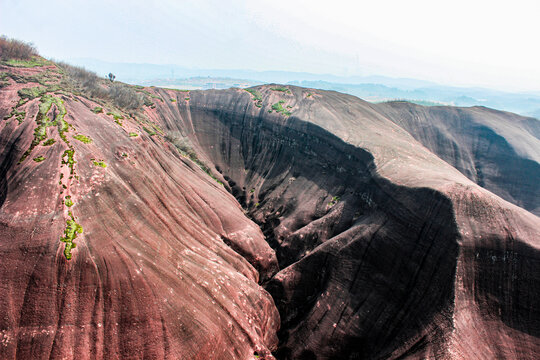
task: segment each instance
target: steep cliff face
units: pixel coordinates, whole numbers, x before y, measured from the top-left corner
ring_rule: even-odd
[[[188,100],[165,104],[158,116],[168,130],[189,138],[208,163],[214,164],[231,191],[260,225],[278,257],[280,271],[264,285],[274,298],[281,315],[279,358],[354,358],[443,357],[458,358],[527,357],[539,351],[537,334],[539,315],[534,311],[538,286],[538,218],[480,188],[413,138],[410,133],[386,117],[385,110],[347,95],[290,87],[265,86],[249,93],[243,90],[191,92]],[[175,96],[160,90],[163,97]]]
[[[41,358],[92,358],[249,359],[256,353],[271,358],[270,350],[275,348],[279,317],[271,296],[257,284],[259,275],[255,268],[226,244],[243,246],[253,252],[252,262],[262,270],[278,268],[276,258],[259,228],[247,218],[234,198],[192,162],[180,156],[173,147],[158,136],[151,137],[131,118],[113,120],[113,115],[92,112],[99,105],[79,96],[50,92],[16,108],[27,113],[20,124],[15,119],[2,121],[0,130],[1,180],[0,237],[1,241],[0,358],[36,359]],[[14,84],[1,90],[1,116],[7,115],[20,99],[16,91],[39,84]]]
[[[10,117],[0,126],[0,204],[1,308],[2,358],[27,357],[59,358],[75,356],[222,359],[272,358],[271,350],[278,359],[471,358],[533,358],[540,353],[539,275],[540,271],[540,218],[477,185],[470,163],[482,163],[484,186],[494,184],[512,196],[509,200],[533,210],[538,207],[532,180],[512,185],[499,156],[486,161],[470,143],[485,141],[478,133],[469,134],[472,120],[464,116],[455,122],[464,128],[439,135],[442,122],[422,132],[430,116],[414,124],[399,104],[372,105],[352,96],[318,90],[272,85],[245,90],[199,91],[186,92],[151,88],[136,89],[148,97],[142,112],[120,114],[78,94],[49,91],[17,107],[22,88],[36,87],[36,83],[16,83],[12,75],[0,92],[0,115]],[[536,123],[531,123],[506,140],[517,156],[533,163],[524,176],[534,175],[538,164]],[[472,109],[494,129],[510,129],[502,113],[491,119],[489,110]],[[11,74],[45,70],[2,68]],[[443,145],[455,136],[454,154]],[[25,112],[20,125],[12,111]]]
[[[506,200],[526,209],[540,216],[540,188],[537,183],[540,176],[540,120],[527,118],[513,114],[480,107],[466,108],[438,107],[423,107],[408,103],[398,102],[377,105],[387,117],[407,131],[421,143],[476,183]]]

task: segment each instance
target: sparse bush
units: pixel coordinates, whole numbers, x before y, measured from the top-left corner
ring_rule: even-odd
[[[291,94],[291,92],[288,88],[284,87],[275,87],[270,89],[273,91],[275,91],[284,92],[288,94]]]
[[[64,71],[71,81],[71,85],[75,88],[74,90],[86,93],[93,97],[102,98],[106,98],[108,94],[106,88],[101,85],[100,81],[101,79],[93,72],[87,70],[82,67],[75,66],[62,62],[56,62],[60,69]]]
[[[280,100],[279,102],[272,105],[272,110],[276,111],[277,113],[281,113],[286,116],[290,116],[291,114],[291,112],[283,108],[284,100]]]
[[[4,60],[13,59],[27,60],[33,57],[38,55],[37,51],[33,44],[14,39],[11,39],[1,35],[0,40],[0,59]]]
[[[143,96],[131,88],[126,85],[118,83],[114,83],[109,89],[109,95],[114,104],[119,107],[130,110],[136,109],[142,106],[143,102]]]

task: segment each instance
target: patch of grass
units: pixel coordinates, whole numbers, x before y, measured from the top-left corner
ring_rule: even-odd
[[[42,145],[45,146],[49,146],[53,145],[56,141],[55,139],[49,138],[49,139],[45,141]]]
[[[279,102],[272,105],[272,110],[276,111],[277,113],[281,113],[286,116],[290,116],[291,114],[291,112],[283,108],[283,104],[286,102],[284,100],[280,100]],[[270,110],[269,112],[271,112]]]
[[[170,101],[174,103],[175,102],[178,100],[171,98]]]
[[[135,137],[139,136],[137,133],[133,132],[129,132],[128,136],[131,137]]]
[[[104,168],[108,167],[107,166],[105,162],[103,161],[94,161],[96,160],[92,161],[94,166],[98,166]]]
[[[69,143],[65,137],[63,129],[64,118],[66,111],[62,101],[60,99],[45,93],[41,98],[36,119],[37,126],[34,130],[34,138],[30,146],[23,155],[19,161],[20,164],[30,155],[34,148],[47,138],[47,128],[62,123],[62,127],[59,132],[62,139],[67,143]],[[46,115],[49,111],[54,103],[59,111],[59,113],[54,120],[49,119]]]
[[[37,86],[35,87],[27,88],[23,88],[18,91],[18,95],[22,98],[31,100],[35,98],[39,97],[43,95],[47,92],[46,88],[41,86]]]
[[[14,107],[11,112],[11,113],[5,116],[4,119],[5,120],[10,119],[8,118],[14,117],[18,122],[20,124],[23,122],[26,116],[26,112],[24,111],[19,111]]]
[[[1,88],[5,87],[9,85],[9,80],[8,80],[10,76],[9,75],[7,72],[0,72],[0,88]]]
[[[262,106],[262,94],[258,91],[255,89],[247,88],[249,89],[243,89],[248,92],[253,96],[252,100],[254,101],[256,107],[261,108]]]
[[[143,126],[143,130],[149,134],[151,136],[153,136],[157,134],[154,130],[148,128]]]
[[[82,142],[86,144],[88,144],[92,143],[92,139],[86,136],[81,134],[76,134],[78,135],[74,135],[73,138]]]
[[[188,97],[186,97],[185,100],[188,101],[191,99]]]
[[[69,149],[65,150],[62,156],[62,164],[64,165],[68,165],[70,169],[70,174],[72,174],[73,176],[74,170],[74,165],[76,162],[74,159],[74,150],[72,149]]]
[[[33,160],[38,163],[43,161],[44,159],[45,161],[45,156],[44,158],[41,154],[40,156],[34,158]]]
[[[273,91],[284,92],[288,94],[291,94],[291,92],[288,88],[284,87],[275,87],[273,88],[269,88]]]
[[[116,120],[124,119],[123,115],[117,113],[111,112],[107,112],[107,115],[112,115],[115,121]]]
[[[312,96],[312,93],[309,93],[305,96],[308,98]]]
[[[82,226],[75,221],[73,214],[69,212],[70,219],[66,220],[66,227],[64,231],[64,236],[59,240],[66,243],[64,251],[64,255],[67,260],[70,260],[72,257],[71,250],[76,247],[74,240],[76,239],[78,234],[82,234],[83,230]]]
[[[335,205],[340,201],[340,197],[336,196],[334,196],[328,204],[329,207],[333,207]]]
[[[103,113],[103,108],[101,107],[95,107],[92,111],[97,114],[99,113]]]
[[[66,196],[64,200],[64,204],[68,207],[74,206],[73,205],[74,203],[73,202],[70,195]]]
[[[40,67],[52,64],[50,62],[42,58],[35,56],[29,59],[11,59],[5,60],[1,62],[4,66],[5,65],[13,67],[26,67],[24,68],[39,67]]]
[[[123,115],[116,113],[112,112],[108,112],[107,115],[109,115],[113,116],[115,123],[116,123],[121,126],[123,126],[122,122],[120,121],[124,119]]]

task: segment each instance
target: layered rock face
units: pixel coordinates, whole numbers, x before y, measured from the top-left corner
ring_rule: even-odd
[[[387,117],[408,131],[413,137],[476,183],[506,200],[526,209],[535,214],[540,216],[540,188],[537,183],[540,178],[540,120],[480,107],[466,108],[440,107],[423,107],[409,103],[397,102],[384,104],[378,106]]]
[[[0,229],[1,278],[0,297],[0,359],[90,358],[249,359],[256,353],[271,358],[270,350],[277,344],[276,332],[279,327],[279,315],[269,294],[257,284],[259,275],[255,268],[223,241],[238,242],[254,253],[253,262],[262,270],[278,268],[275,254],[265,241],[261,230],[246,217],[235,199],[196,165],[175,153],[163,139],[149,136],[132,118],[115,122],[113,116],[91,111],[99,105],[77,96],[50,93],[57,101],[46,107],[46,98],[32,100],[16,109],[27,112],[22,122],[4,120],[0,129],[1,176]],[[36,115],[42,108],[51,125],[45,128],[45,138],[56,140],[52,145],[45,146],[46,140],[41,141],[24,160],[20,161],[35,139]],[[13,84],[1,90],[1,116],[5,116],[18,101],[17,90],[38,84]],[[76,247],[65,254],[67,243],[60,239],[72,237]]]
[[[166,104],[166,110],[159,110],[160,122],[189,139],[208,162],[214,164],[231,191],[259,224],[278,257],[281,270],[264,285],[271,293],[281,314],[280,346],[277,356],[284,359],[373,358],[517,358],[529,358],[539,352],[537,300],[539,260],[538,247],[540,223],[536,216],[505,201],[475,184],[412,137],[413,129],[399,126],[399,117],[389,118],[387,105],[373,105],[343,94],[290,87],[284,92],[268,85],[252,95],[242,90],[191,92],[189,101]],[[276,111],[281,107],[291,116]]]
[[[81,95],[50,92],[17,107],[18,91],[38,84],[10,81],[0,92],[0,116],[26,111],[20,124],[11,117],[0,126],[1,178],[0,193],[1,319],[1,358],[87,358],[254,359],[365,359],[418,358],[449,359],[536,358],[540,352],[540,219],[528,210],[538,210],[538,188],[533,186],[539,157],[537,121],[484,109],[421,108],[403,104],[370,104],[352,96],[318,90],[270,85],[251,89],[182,92],[151,88],[141,89],[152,101],[144,105],[144,114],[118,116]],[[522,163],[521,183],[508,170],[518,171]],[[4,68],[8,72],[39,71]]]

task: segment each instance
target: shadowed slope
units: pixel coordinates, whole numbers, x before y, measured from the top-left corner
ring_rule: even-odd
[[[68,92],[59,92],[50,87],[27,102],[19,103],[18,89],[38,86],[27,79],[44,69],[4,69],[12,74],[0,92],[0,116],[10,116],[0,125],[0,245],[2,286],[0,292],[1,358],[61,358],[79,356],[113,358],[251,359],[257,355],[271,360],[274,349],[279,359],[438,358],[531,358],[540,353],[539,328],[540,220],[529,212],[507,202],[474,183],[412,136],[424,139],[391,116],[388,109],[344,94],[273,85],[244,90],[188,92],[146,88],[130,89],[144,95],[144,113],[128,113]],[[526,142],[508,141],[518,154],[531,154]],[[259,280],[274,298],[258,285]]]
[[[378,108],[393,121],[405,129],[420,142],[476,183],[507,200],[540,216],[540,188],[537,183],[540,178],[540,120],[527,118],[512,114],[480,107],[468,108],[436,107],[423,107],[408,103],[391,103],[379,104]]]
[[[157,115],[168,129],[188,137],[207,162],[214,164],[233,193],[262,227],[269,242],[276,251],[281,269],[265,286],[273,295],[282,317],[279,358],[318,358],[476,357],[479,351],[487,357],[526,357],[539,351],[540,343],[536,335],[539,319],[531,303],[538,290],[538,218],[479,188],[412,138],[409,133],[389,120],[374,106],[348,95],[290,87],[265,86],[256,88],[262,101],[242,90],[190,92],[188,101],[167,104]],[[505,263],[509,261],[502,248],[527,266],[487,268],[484,264],[494,257]],[[521,279],[499,288],[492,286],[493,276],[500,281],[511,278]],[[281,111],[278,104],[293,114],[289,117]],[[473,291],[470,284],[486,284]],[[482,331],[492,335],[483,337],[474,334]],[[512,296],[522,299],[518,302],[507,300]],[[507,315],[496,315],[502,307]],[[503,346],[495,338],[506,338]],[[534,284],[530,289],[518,284]],[[173,93],[158,92],[170,98]],[[485,236],[493,241],[486,245]],[[476,318],[474,327],[469,321]],[[472,340],[463,342],[462,336]]]

